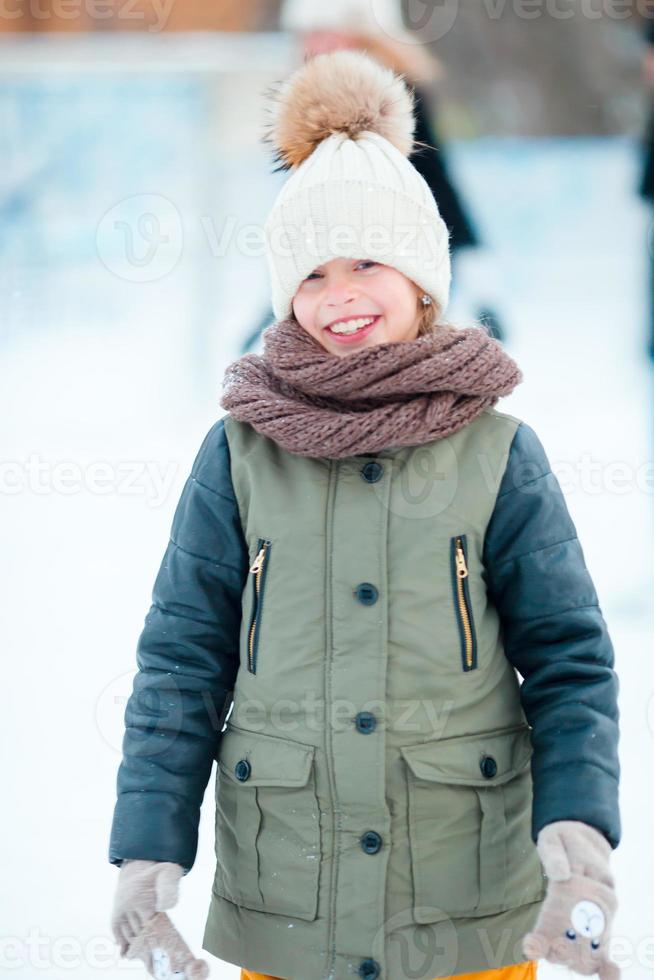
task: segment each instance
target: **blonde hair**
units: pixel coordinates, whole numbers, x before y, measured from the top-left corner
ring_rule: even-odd
[[[440,307],[430,295],[431,303],[427,304],[423,304],[421,297],[426,294],[421,290],[417,301],[419,318],[417,336],[420,337],[437,328],[440,312]]]
[[[418,327],[417,336],[419,337],[445,327],[460,329],[472,326],[481,328],[488,332],[486,326],[479,320],[473,318],[462,322],[455,323],[449,320],[441,318],[442,310],[435,298],[420,288],[417,302],[418,310]],[[421,299],[422,295],[428,295],[432,301],[428,304],[423,304]]]

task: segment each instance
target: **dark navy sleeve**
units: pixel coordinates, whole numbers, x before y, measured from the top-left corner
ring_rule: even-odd
[[[532,837],[535,843],[540,829],[550,822],[566,819],[583,821],[601,831],[615,849],[621,836],[618,796],[620,769],[618,756],[619,722],[618,697],[619,681],[614,669],[614,651],[577,534],[558,481],[551,470],[546,453],[534,430],[523,422],[517,428],[484,543],[483,565],[488,594],[500,615],[505,655],[523,678],[519,695],[531,732],[533,751],[531,766],[533,785]]]
[[[152,602],[138,641],[136,656],[138,668],[126,707],[122,758],[117,775],[117,796],[110,836],[109,862],[120,866],[123,859],[144,859],[177,862],[189,873],[197,853],[200,810],[238,670],[242,591],[248,568],[248,558],[230,473],[230,454],[222,418],[206,434],[184,486],[173,517],[170,538],[153,587]]]

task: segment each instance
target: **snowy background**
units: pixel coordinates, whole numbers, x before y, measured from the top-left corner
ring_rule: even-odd
[[[267,307],[266,262],[242,229],[261,223],[281,182],[254,141],[233,138],[207,74],[160,70],[141,73],[4,71],[0,78],[0,240],[2,515],[3,798],[0,976],[54,980],[145,976],[141,964],[117,959],[108,919],[118,872],[106,859],[126,701],[135,667],[135,649],[179,494],[198,447],[218,416],[222,373]],[[650,836],[654,806],[654,683],[652,577],[654,466],[652,454],[652,364],[644,356],[648,333],[647,276],[651,212],[634,194],[640,165],[638,144],[630,138],[488,139],[449,143],[450,166],[488,248],[457,260],[449,320],[472,318],[480,301],[493,299],[507,331],[506,347],[523,369],[526,381],[496,407],[525,419],[538,433],[562,484],[613,640],[620,679],[623,841],[612,858],[620,898],[612,949],[626,980],[644,980],[654,974],[654,859]],[[212,782],[203,806],[198,856],[172,917],[199,956],[214,869]],[[211,962],[212,978],[238,979],[239,969],[202,953]],[[540,964],[541,980],[573,975],[565,969]]]

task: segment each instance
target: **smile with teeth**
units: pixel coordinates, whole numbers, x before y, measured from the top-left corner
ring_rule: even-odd
[[[326,328],[334,333],[345,334],[353,333],[376,320],[376,316],[369,317],[361,318],[338,322]]]

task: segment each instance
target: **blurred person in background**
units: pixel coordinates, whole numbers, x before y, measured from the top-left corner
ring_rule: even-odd
[[[412,164],[427,182],[438,204],[439,210],[451,234],[450,246],[453,265],[462,250],[476,250],[482,263],[489,258],[450,174],[445,158],[443,138],[437,132],[436,116],[431,96],[444,71],[439,60],[404,27],[399,0],[385,0],[382,12],[379,2],[372,5],[369,0],[336,0],[327,4],[314,0],[282,0],[279,27],[296,35],[299,47],[297,60],[305,60],[318,54],[340,49],[362,49],[380,63],[403,75],[414,94],[415,142],[427,145],[415,150],[410,157]],[[486,297],[476,311],[477,317],[492,337],[504,340],[506,335],[496,310]],[[273,319],[272,311],[268,309],[243,343],[242,352],[252,349],[259,341],[262,331]],[[475,267],[475,278],[482,282],[493,270]],[[376,17],[383,12],[383,27]]]
[[[644,159],[638,192],[645,200],[654,206],[654,99],[650,93],[650,103],[649,116],[643,141]],[[647,43],[643,58],[643,77],[651,93],[654,93],[654,8],[651,8],[643,24],[644,36]],[[651,234],[651,225],[648,237],[649,276],[649,320],[647,350],[650,357],[654,361],[654,238]]]

